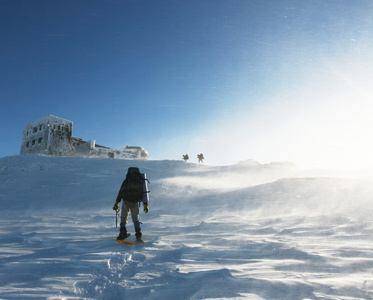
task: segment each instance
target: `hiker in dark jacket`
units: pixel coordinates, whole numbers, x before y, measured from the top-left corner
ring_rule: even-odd
[[[140,203],[143,202],[143,208],[145,213],[148,213],[148,204],[149,198],[147,188],[147,183],[146,174],[141,174],[138,168],[129,167],[127,173],[126,178],[123,182],[120,189],[115,203],[112,210],[119,211],[119,203],[123,200],[121,211],[120,233],[117,239],[120,240],[124,240],[131,234],[127,232],[126,225],[128,223],[128,219],[129,213],[131,213],[131,217],[134,224],[136,235],[136,240],[141,243],[142,239],[142,235],[141,231],[139,215],[139,211]]]

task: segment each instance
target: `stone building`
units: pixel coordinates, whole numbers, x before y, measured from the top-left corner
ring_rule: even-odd
[[[68,120],[51,115],[45,117],[27,124],[24,128],[20,154],[38,154],[56,156],[81,156],[98,157],[121,158],[146,159],[148,155],[147,151],[140,147],[129,147],[119,150],[114,149],[96,144],[95,140],[84,141],[83,139],[72,136],[73,122]]]

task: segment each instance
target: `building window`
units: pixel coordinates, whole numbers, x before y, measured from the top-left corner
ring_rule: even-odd
[[[34,127],[33,129],[33,133],[36,133],[37,131],[37,127]]]
[[[26,147],[29,147],[29,142],[27,142],[26,145]]]
[[[33,140],[32,143],[33,147],[35,144],[35,140]]]
[[[39,138],[38,141],[39,145],[42,141],[42,138]]]
[[[41,131],[43,127],[43,125],[39,125],[39,131]]]

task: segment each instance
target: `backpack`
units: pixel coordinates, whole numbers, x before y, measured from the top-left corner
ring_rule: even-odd
[[[123,183],[120,190],[120,195],[125,201],[132,202],[136,203],[141,201],[143,196],[143,180],[140,172],[138,168],[134,167],[129,167],[127,173],[126,178]]]

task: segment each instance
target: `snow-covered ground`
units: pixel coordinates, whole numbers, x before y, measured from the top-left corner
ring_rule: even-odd
[[[266,299],[373,299],[373,185],[371,179],[349,174],[340,175],[333,171],[302,170],[290,164],[273,164],[263,165],[249,161],[230,166],[210,166],[174,161],[157,161],[48,157],[30,155],[0,158],[0,299]],[[116,243],[115,213],[112,209],[118,190],[129,166],[138,166],[150,179],[151,201],[148,214],[141,213],[145,244],[126,246]]]

